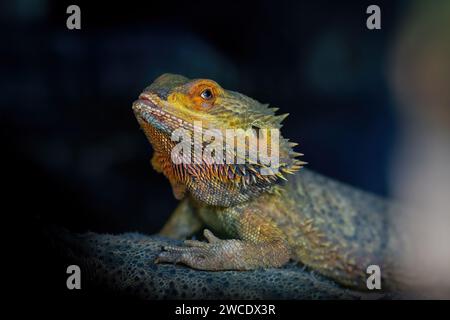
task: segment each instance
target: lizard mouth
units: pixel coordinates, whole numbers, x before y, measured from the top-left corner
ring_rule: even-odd
[[[193,125],[174,115],[162,108],[165,102],[156,95],[151,93],[141,93],[139,99],[134,102],[132,107],[138,122],[147,124],[167,133],[171,133],[176,129],[181,128],[192,129]]]
[[[132,107],[134,112],[136,116],[142,120],[147,121],[148,115],[151,114],[156,115],[164,113],[161,106],[161,101],[156,96],[152,94],[143,93],[140,94],[138,99],[134,102]]]

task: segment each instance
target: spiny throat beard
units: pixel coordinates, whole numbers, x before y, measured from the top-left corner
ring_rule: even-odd
[[[172,161],[171,154],[172,150],[176,144],[167,134],[157,129],[146,123],[140,123],[143,129],[147,138],[153,147],[154,153],[152,160],[152,164],[155,170],[162,173],[167,177],[171,184],[175,198],[180,200],[185,197],[187,190],[196,199],[210,205],[228,207],[247,201],[272,188],[277,179],[276,176],[269,176],[261,177],[257,172],[250,169],[245,165],[204,163],[176,164]]]

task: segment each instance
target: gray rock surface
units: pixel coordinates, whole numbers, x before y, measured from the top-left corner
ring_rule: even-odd
[[[215,272],[194,270],[182,265],[160,264],[153,263],[162,246],[170,244],[180,244],[181,242],[156,236],[147,236],[136,233],[128,233],[116,235],[89,233],[75,234],[60,230],[52,235],[53,245],[57,252],[69,262],[80,266],[83,273],[83,281],[87,281],[89,285],[115,294],[129,296],[144,300],[153,299],[388,299],[394,297],[390,294],[384,293],[365,293],[346,289],[323,277],[300,266],[293,262],[280,269],[271,269],[248,271],[227,271]]]

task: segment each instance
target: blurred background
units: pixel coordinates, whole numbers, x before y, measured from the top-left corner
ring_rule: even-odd
[[[276,3],[272,1],[240,2],[230,1],[218,7],[210,1],[182,2],[156,1],[132,4],[80,2],[82,30],[67,30],[66,25],[68,3],[43,0],[32,1],[20,0],[3,4],[2,17],[6,24],[2,29],[2,94],[0,98],[2,109],[1,125],[9,155],[20,171],[10,172],[20,178],[15,181],[19,190],[28,190],[27,199],[35,205],[34,216],[81,231],[116,232],[130,231],[156,232],[176,205],[168,181],[152,169],[149,162],[152,152],[133,115],[131,105],[145,86],[164,72],[179,73],[189,77],[214,79],[225,88],[238,91],[290,113],[284,125],[284,136],[299,143],[298,151],[304,153],[309,168],[381,195],[388,195],[387,167],[397,126],[394,106],[386,82],[386,50],[404,4],[387,2],[382,9],[382,30],[369,31],[366,27],[366,4],[362,2],[337,3],[322,1],[297,1]]]
[[[61,225],[73,231],[120,232],[137,231],[149,234],[158,231],[176,205],[168,181],[152,169],[149,162],[152,152],[131,111],[131,105],[143,88],[163,72],[177,73],[194,78],[212,78],[228,89],[238,91],[290,113],[283,128],[283,135],[300,144],[296,150],[303,153],[310,169],[382,196],[409,198],[432,204],[433,210],[426,210],[428,218],[434,212],[440,213],[427,230],[440,230],[430,245],[419,249],[434,248],[438,242],[443,250],[436,256],[450,266],[447,243],[450,226],[448,211],[449,172],[448,165],[450,52],[448,47],[450,14],[449,1],[268,1],[187,1],[107,2],[103,4],[84,1],[19,0],[1,3],[1,106],[2,156],[9,189],[20,196],[14,207],[18,218],[32,222]],[[366,9],[371,3],[381,6],[381,30],[368,30]],[[81,30],[68,30],[66,9],[72,3],[81,7]],[[424,188],[438,199],[427,197]]]

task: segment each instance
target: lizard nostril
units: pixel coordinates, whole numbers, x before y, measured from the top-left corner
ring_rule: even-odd
[[[140,111],[141,110],[141,106],[138,101],[135,101],[132,106],[132,109],[135,113]]]
[[[160,99],[167,100],[169,94],[169,90],[164,88],[160,88],[154,92]]]

